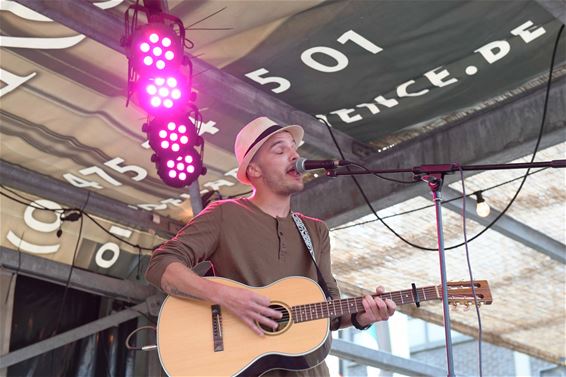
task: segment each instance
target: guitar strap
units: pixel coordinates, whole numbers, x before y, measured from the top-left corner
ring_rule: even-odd
[[[323,290],[327,298],[327,300],[331,300],[332,298],[329,292],[328,287],[316,262],[315,257],[314,249],[312,243],[309,233],[306,227],[301,219],[296,213],[292,212],[291,214],[294,221],[298,230],[301,235],[306,246],[309,252],[309,254],[316,268],[317,273],[318,283]]]

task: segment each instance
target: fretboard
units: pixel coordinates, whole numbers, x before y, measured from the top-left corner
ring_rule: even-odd
[[[293,306],[291,309],[293,317],[293,321],[297,323],[325,318],[329,318],[365,311],[362,302],[363,297],[341,299],[309,304]],[[416,289],[418,298],[414,297],[414,293],[412,289],[384,293],[378,296],[384,299],[390,299],[395,302],[397,306],[431,300],[438,300],[442,299],[441,289],[436,286],[429,286]]]

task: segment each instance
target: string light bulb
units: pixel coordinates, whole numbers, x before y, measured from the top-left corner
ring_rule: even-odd
[[[485,200],[482,195],[482,191],[477,191],[479,192],[474,193],[476,197],[476,203],[477,201],[476,209],[476,213],[481,217],[485,217],[489,216],[490,212],[490,207],[488,203]]]

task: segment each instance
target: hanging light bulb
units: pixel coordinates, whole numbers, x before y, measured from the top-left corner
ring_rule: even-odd
[[[482,191],[479,191],[473,194],[477,195],[476,196],[476,200],[477,202],[476,211],[479,217],[487,217],[490,213],[490,207],[483,197],[482,195]]]

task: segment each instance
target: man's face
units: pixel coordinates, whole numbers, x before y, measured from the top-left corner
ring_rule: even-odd
[[[280,132],[268,138],[258,151],[250,163],[251,167],[254,171],[249,173],[262,180],[266,188],[279,195],[289,195],[301,191],[304,186],[302,177],[295,169],[295,162],[299,157],[296,144],[290,133],[286,132]]]

